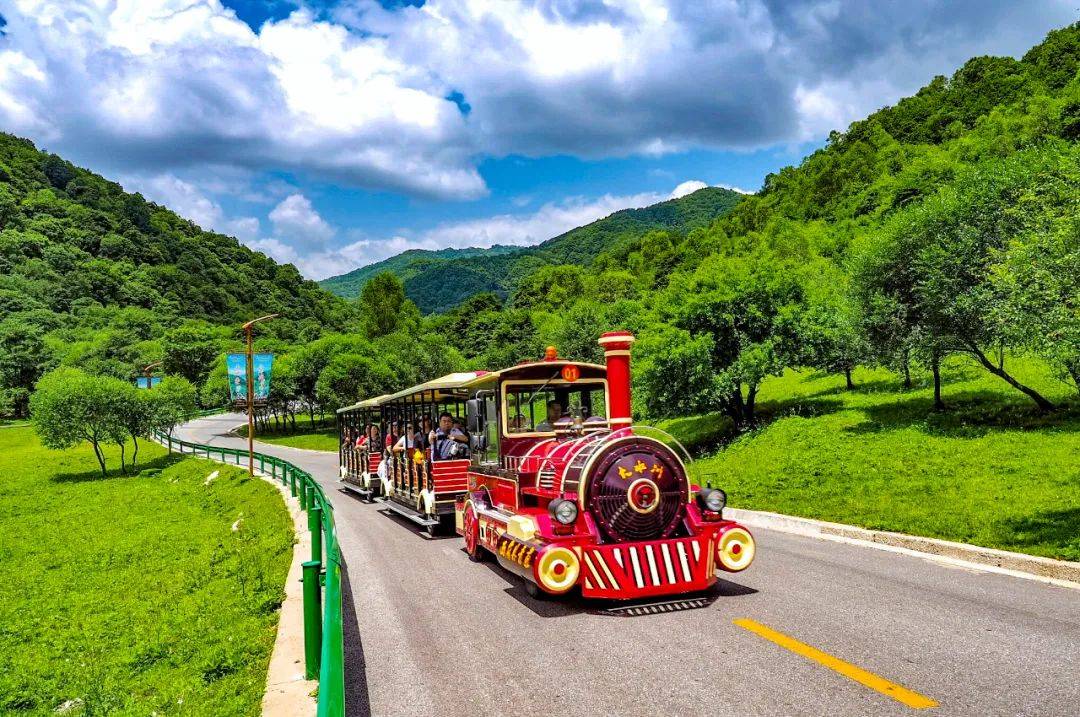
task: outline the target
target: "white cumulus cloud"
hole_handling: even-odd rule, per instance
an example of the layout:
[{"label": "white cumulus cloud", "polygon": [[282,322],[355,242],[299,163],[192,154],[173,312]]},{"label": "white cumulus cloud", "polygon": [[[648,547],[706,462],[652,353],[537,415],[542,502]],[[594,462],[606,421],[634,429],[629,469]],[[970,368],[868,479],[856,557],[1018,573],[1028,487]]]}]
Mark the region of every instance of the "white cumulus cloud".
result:
[{"label": "white cumulus cloud", "polygon": [[388,10],[373,0],[347,0],[317,12],[300,3],[293,13],[253,30],[218,0],[3,0],[0,10],[7,22],[0,40],[0,125],[104,171],[157,174],[218,165],[249,171],[290,171],[322,180],[427,197],[470,199],[488,192],[476,165],[484,156],[568,154],[591,157],[663,154],[695,147],[750,148],[819,137],[953,69],[974,54],[1019,54],[1052,28],[1075,20],[1075,8],[1061,1],[937,0],[885,3],[862,0],[438,0]]},{"label": "white cumulus cloud", "polygon": [[[674,193],[648,192],[630,195],[605,195],[595,198],[573,197],[556,202],[547,202],[533,212],[499,215],[444,223],[420,232],[395,234],[390,236],[361,236],[340,247],[313,251],[273,236],[247,243],[281,262],[293,263],[308,278],[321,279],[347,272],[358,267],[374,263],[411,249],[435,250],[445,248],[487,247],[497,245],[527,246],[536,244],[626,208],[644,207],[671,198]],[[685,181],[679,187],[694,183]]]}]

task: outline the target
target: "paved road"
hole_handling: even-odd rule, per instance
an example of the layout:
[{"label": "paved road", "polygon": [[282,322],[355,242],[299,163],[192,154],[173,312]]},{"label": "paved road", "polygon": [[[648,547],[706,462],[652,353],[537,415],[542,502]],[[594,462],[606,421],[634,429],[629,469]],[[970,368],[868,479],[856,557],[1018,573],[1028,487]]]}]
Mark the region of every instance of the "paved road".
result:
[{"label": "paved road", "polygon": [[[759,546],[757,561],[748,571],[720,584],[702,609],[633,617],[607,616],[584,602],[535,601],[527,596],[520,580],[492,565],[469,563],[459,537],[430,539],[405,522],[338,490],[335,456],[262,444],[261,450],[289,459],[318,477],[333,502],[346,569],[346,677],[349,712],[361,715],[486,715],[535,713],[549,715],[901,715],[914,709],[733,623],[746,618],[937,702],[931,712],[952,715],[1080,715],[1080,591],[1006,576],[949,567],[925,559],[764,530],[755,531]],[[225,434],[244,418],[236,414],[197,420],[178,432],[183,438],[240,447],[244,442]]]}]

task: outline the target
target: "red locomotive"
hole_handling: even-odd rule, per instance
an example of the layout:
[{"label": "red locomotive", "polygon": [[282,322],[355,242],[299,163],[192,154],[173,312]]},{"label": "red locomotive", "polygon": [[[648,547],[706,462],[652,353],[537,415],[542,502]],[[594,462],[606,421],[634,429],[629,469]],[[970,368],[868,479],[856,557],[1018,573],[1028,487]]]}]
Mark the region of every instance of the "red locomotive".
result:
[{"label": "red locomotive", "polygon": [[[607,366],[563,360],[550,347],[544,359],[491,373],[455,374],[397,394],[380,404],[384,426],[393,425],[392,413],[414,421],[432,413],[465,415],[460,429],[467,437],[472,456],[444,462],[437,460],[447,444],[424,446],[418,430],[411,460],[389,456],[403,464],[407,477],[384,485],[389,506],[435,531],[443,525],[451,506],[456,532],[464,537],[466,551],[474,561],[493,554],[502,566],[524,578],[531,594],[563,595],[577,587],[588,598],[626,599],[696,592],[715,584],[717,570],[740,572],[753,562],[756,543],[748,530],[723,516],[726,497],[722,490],[692,485],[673,438],[656,429],[633,425],[630,410],[630,348],[635,339],[629,332],[610,332],[600,338]],[[435,384],[427,406],[409,413],[425,386]]]}]

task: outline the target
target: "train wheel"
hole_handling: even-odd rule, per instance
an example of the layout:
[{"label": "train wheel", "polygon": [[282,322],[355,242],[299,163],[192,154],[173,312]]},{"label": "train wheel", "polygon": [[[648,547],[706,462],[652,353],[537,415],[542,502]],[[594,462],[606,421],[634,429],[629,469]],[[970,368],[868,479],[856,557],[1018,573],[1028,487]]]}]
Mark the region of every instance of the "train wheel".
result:
[{"label": "train wheel", "polygon": [[474,562],[480,562],[484,559],[483,549],[480,545],[479,536],[479,523],[473,506],[469,505],[466,509],[463,519],[463,528],[466,551],[470,559]]},{"label": "train wheel", "polygon": [[526,592],[531,598],[539,600],[546,598],[547,595],[537,584],[530,580],[525,580],[525,588]]}]

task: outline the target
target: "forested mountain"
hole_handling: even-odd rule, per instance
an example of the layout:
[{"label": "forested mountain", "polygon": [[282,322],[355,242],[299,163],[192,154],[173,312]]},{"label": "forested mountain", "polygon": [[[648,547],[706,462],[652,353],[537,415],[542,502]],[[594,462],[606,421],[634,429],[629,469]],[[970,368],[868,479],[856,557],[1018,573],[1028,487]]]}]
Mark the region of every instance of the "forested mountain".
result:
[{"label": "forested mountain", "polygon": [[333,320],[342,307],[290,265],[282,265],[241,245],[236,239],[204,230],[166,208],[144,200],[141,195],[124,192],[121,186],[34,147],[30,141],[0,133],[0,303],[4,313],[42,309],[61,314],[92,305],[147,308],[160,314],[226,322],[249,318],[254,314],[284,310],[297,319]]},{"label": "forested mountain", "polygon": [[643,338],[635,348],[635,407],[650,417],[726,410],[738,426],[753,422],[756,392],[763,379],[795,367],[848,373],[856,365],[886,365],[906,376],[923,369],[938,379],[941,362],[949,355],[962,354],[1046,411],[1052,403],[1012,373],[1006,355],[1036,356],[1068,386],[1080,387],[1080,24],[1054,31],[1021,59],[977,56],[949,77],[938,77],[914,95],[830,135],[826,145],[795,166],[767,176],[762,191],[744,199],[710,226],[684,233],[656,231],[609,246],[587,266],[544,266],[518,281],[508,304],[484,293],[435,320],[451,344],[481,365],[499,366],[554,342],[565,355],[597,359],[596,336],[610,328],[632,329]]},{"label": "forested mountain", "polygon": [[160,338],[175,330],[173,348],[202,345],[202,354],[218,355],[219,341],[234,336],[236,324],[262,314],[277,313],[284,315],[267,330],[285,341],[317,337],[324,330],[344,330],[356,314],[354,307],[304,279],[292,265],[281,265],[225,235],[204,231],[188,220],[58,156],[38,150],[30,141],[0,132],[0,410],[25,410],[27,393],[43,370],[60,362],[127,379],[140,367],[166,355]]},{"label": "forested mountain", "polygon": [[406,294],[425,313],[448,310],[477,293],[491,292],[504,297],[511,293],[524,277],[545,265],[574,264],[588,267],[602,252],[615,248],[622,242],[638,239],[654,230],[685,232],[705,226],[732,209],[743,195],[723,188],[709,187],[680,198],[661,202],[647,207],[621,210],[601,219],[530,247],[497,246],[487,249],[446,250],[435,252],[410,251],[374,265],[322,281],[321,286],[342,296],[357,296],[368,279],[381,271],[391,271],[404,282]]},{"label": "forested mountain", "polygon": [[350,298],[358,296],[366,283],[377,274],[388,271],[406,281],[421,273],[430,263],[445,260],[470,258],[481,255],[497,255],[519,251],[521,247],[502,245],[495,245],[487,248],[476,247],[460,249],[450,248],[434,250],[411,249],[386,259],[319,282],[323,288],[339,296]]}]

